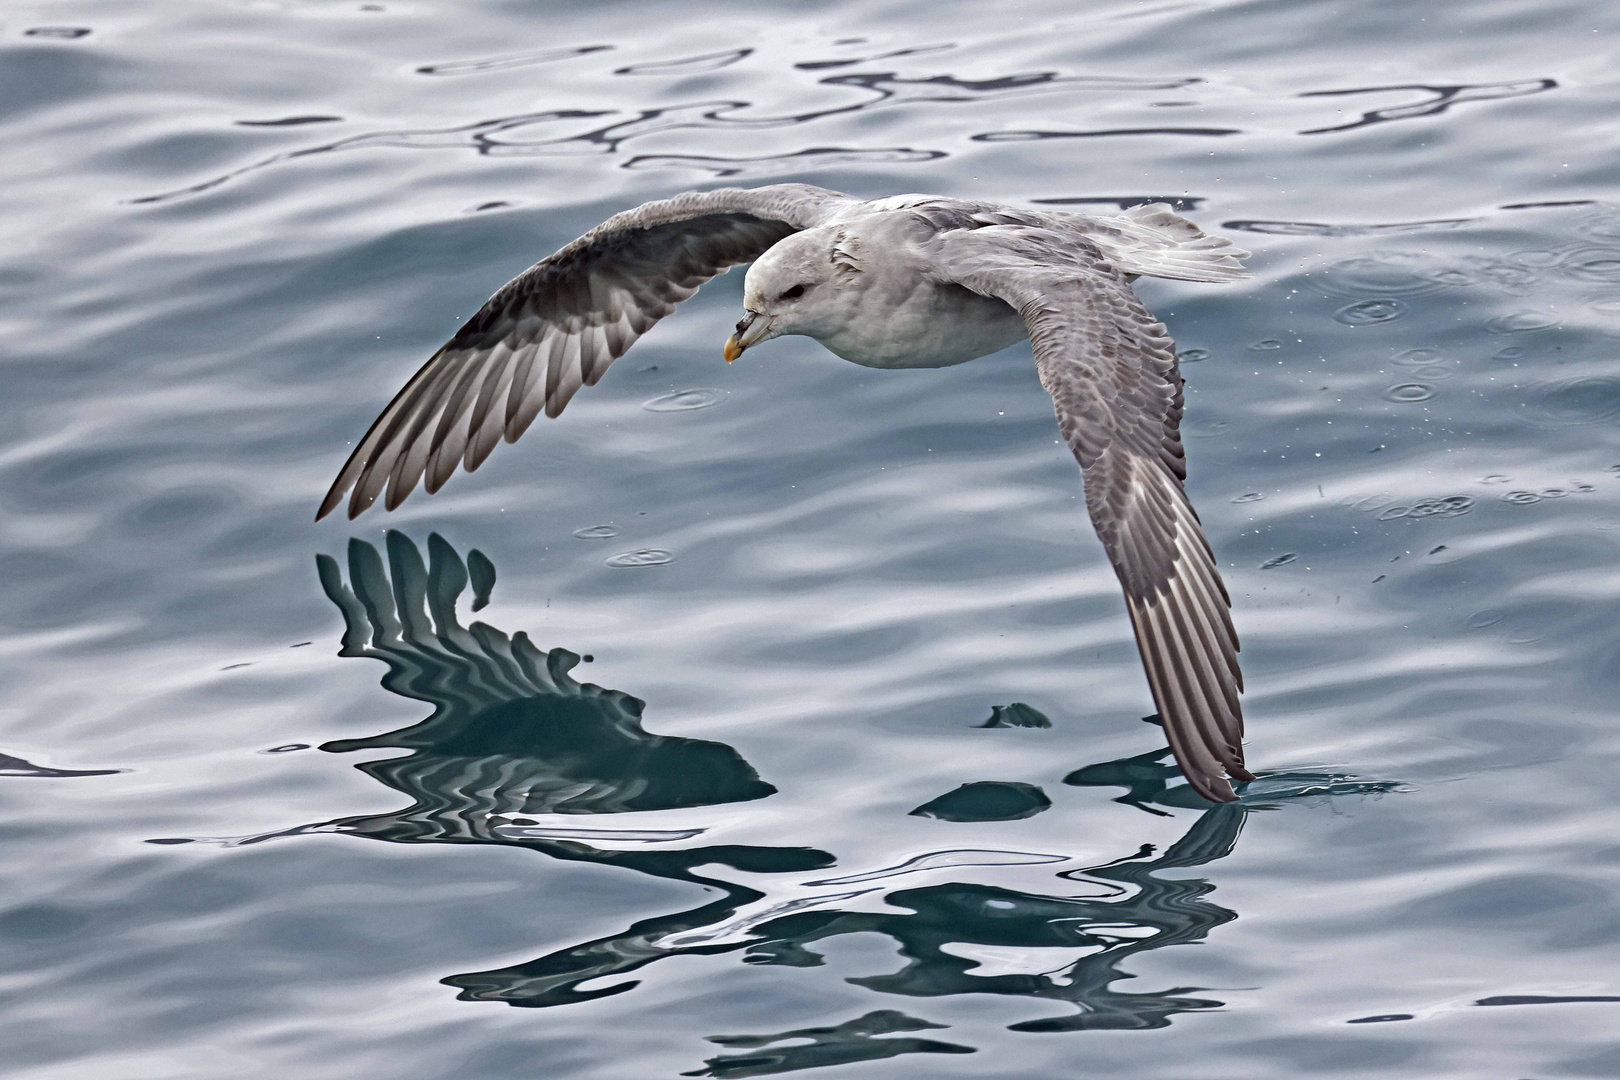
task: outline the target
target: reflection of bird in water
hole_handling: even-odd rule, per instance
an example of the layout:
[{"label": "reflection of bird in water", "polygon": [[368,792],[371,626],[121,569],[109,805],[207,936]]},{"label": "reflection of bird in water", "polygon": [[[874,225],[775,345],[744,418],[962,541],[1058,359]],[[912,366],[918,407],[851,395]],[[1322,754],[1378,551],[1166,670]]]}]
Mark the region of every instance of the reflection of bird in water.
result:
[{"label": "reflection of bird in water", "polygon": [[413,755],[362,765],[372,776],[419,799],[418,807],[392,818],[396,825],[419,818],[437,839],[449,830],[485,838],[492,816],[519,814],[602,814],[754,800],[775,792],[731,748],[720,743],[648,734],[640,725],[644,702],[621,692],[576,682],[568,675],[581,659],[564,648],[542,653],[522,632],[511,637],[483,623],[460,627],[454,606],[469,577],[458,555],[436,534],[429,538],[430,568],[403,534],[389,533],[390,575],[372,545],[352,540],[349,553],[351,590],[344,586],[336,560],[319,556],[318,567],[326,594],[343,610],[347,626],[342,655],[382,659],[391,667],[383,685],[396,694],[432,703],[436,711],[419,725],[370,739],[339,740],[322,748],[339,752],[380,746],[411,748]]},{"label": "reflection of bird in water", "polygon": [[523,632],[510,636],[482,622],[462,627],[455,607],[468,582],[467,565],[438,535],[430,536],[428,564],[408,537],[389,532],[387,566],[373,545],[353,539],[348,552],[349,584],[334,559],[317,557],[321,583],[346,620],[342,655],[381,659],[389,666],[382,685],[395,694],[433,704],[433,714],[419,724],[373,737],[329,742],[322,749],[335,752],[384,747],[408,748],[408,756],[362,763],[358,768],[414,801],[404,810],[310,825],[290,832],[338,831],[394,842],[497,844],[529,848],[559,859],[621,866],[657,877],[717,886],[724,895],[694,909],[646,919],[625,933],[568,950],[564,961],[547,958],[506,972],[448,978],[467,998],[525,1005],[554,1005],[620,993],[635,982],[582,991],[578,985],[602,975],[625,974],[672,953],[651,943],[670,935],[725,921],[765,894],[693,869],[724,866],[750,874],[807,872],[831,865],[833,856],[811,848],[710,845],[674,849],[653,846],[689,840],[703,831],[540,826],[529,815],[587,815],[694,807],[759,799],[775,792],[735,750],[722,743],[651,734],[641,727],[642,700],[568,677],[581,657],[560,647],[542,653]]},{"label": "reflection of bird in water", "polygon": [[[347,585],[336,560],[320,559],[322,585],[346,619],[342,655],[383,659],[385,688],[434,707],[428,720],[385,735],[327,743],[328,751],[400,746],[410,754],[357,767],[413,801],[400,811],[339,819],[289,832],[335,831],[400,843],[495,844],[717,887],[723,894],[696,908],[647,917],[624,930],[509,967],[448,977],[466,999],[545,1008],[621,993],[637,985],[630,973],[668,957],[738,952],[751,964],[818,966],[813,943],[848,934],[878,932],[895,940],[908,963],[896,973],[857,980],[872,991],[918,997],[988,992],[1070,1003],[1074,1015],[1026,1022],[1020,1030],[1163,1027],[1175,1013],[1216,1005],[1183,989],[1130,993],[1113,990],[1123,960],[1149,950],[1198,941],[1236,915],[1206,898],[1214,886],[1199,878],[1161,876],[1161,871],[1206,865],[1231,852],[1248,808],[1244,805],[1211,806],[1183,787],[1181,796],[1165,795],[1164,752],[1090,766],[1071,774],[1070,783],[1141,786],[1141,798],[1204,809],[1184,836],[1158,856],[1148,846],[1118,863],[1061,871],[1064,887],[1047,894],[970,880],[996,867],[1069,863],[1067,856],[951,849],[874,871],[827,876],[834,856],[810,846],[686,845],[705,830],[593,827],[578,817],[743,802],[774,792],[729,745],[651,734],[641,728],[642,701],[567,676],[580,657],[563,649],[540,652],[522,632],[510,636],[482,622],[462,627],[455,607],[469,580],[462,558],[438,536],[430,537],[428,562],[403,534],[389,533],[386,562],[370,543],[350,542]],[[958,1053],[968,1048],[932,1039],[882,1037],[938,1026],[889,1009],[841,1024],[762,1036],[728,1036],[715,1041],[754,1051],[712,1059],[704,1075],[737,1077],[917,1052]],[[1282,798],[1341,789],[1312,780],[1297,792],[1281,774],[1267,779]],[[811,1046],[758,1050],[778,1040],[802,1038]],[[855,897],[879,898],[882,910],[857,910]],[[749,885],[727,880],[727,869],[751,876]]]},{"label": "reflection of bird in water", "polygon": [[744,284],[744,317],[724,348],[727,361],[778,335],[809,335],[846,360],[876,368],[938,367],[962,363],[1030,338],[1040,379],[1053,398],[1060,430],[1082,467],[1089,513],[1123,587],[1150,687],[1181,769],[1201,794],[1217,802],[1235,798],[1223,772],[1245,781],[1237,640],[1229,615],[1230,602],[1198,519],[1184,491],[1185,461],[1180,435],[1184,388],[1173,343],[1128,285],[1138,274],[1210,283],[1243,279],[1242,252],[1156,203],[1103,219],[916,194],[867,202],[817,187],[792,184],[686,194],[621,213],[542,261],[499,290],[402,389],[357,446],[318,510],[322,517],[347,498],[351,518],[382,497],[391,510],[425,477],[434,492],[462,465],[475,470],[501,440],[515,441],[542,411],[555,418],[581,386],[592,385],[635,340],[709,279],[731,266],[753,261]]}]

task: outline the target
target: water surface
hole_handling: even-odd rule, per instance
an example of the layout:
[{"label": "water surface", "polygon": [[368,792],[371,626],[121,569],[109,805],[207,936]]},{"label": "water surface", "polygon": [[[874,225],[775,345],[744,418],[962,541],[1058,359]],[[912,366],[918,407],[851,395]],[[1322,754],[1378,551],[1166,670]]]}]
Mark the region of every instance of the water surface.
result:
[{"label": "water surface", "polygon": [[[1620,746],[1612,720],[1620,661],[1620,202],[1614,158],[1616,11],[1599,2],[1007,4],[124,3],[22,1],[0,14],[0,362],[0,879],[0,1074],[25,1079],[710,1076],[1577,1077],[1620,1076]],[[309,519],[349,447],[405,377],[502,281],[618,209],[689,188],[791,179],[873,196],[916,190],[1104,212],[1160,198],[1254,250],[1255,279],[1237,286],[1138,283],[1183,350],[1191,491],[1235,599],[1255,781],[1235,806],[1202,804],[1164,752],[1114,578],[1084,516],[1079,479],[1024,346],[958,369],[874,373],[789,338],[727,367],[717,353],[740,305],[740,273],[714,281],[554,420],[435,495],[351,522]]]}]

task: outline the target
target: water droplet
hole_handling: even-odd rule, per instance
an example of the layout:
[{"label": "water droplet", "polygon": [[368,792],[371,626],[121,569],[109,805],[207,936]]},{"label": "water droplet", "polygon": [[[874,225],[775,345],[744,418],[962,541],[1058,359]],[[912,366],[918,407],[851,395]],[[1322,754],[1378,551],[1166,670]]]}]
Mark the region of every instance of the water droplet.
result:
[{"label": "water droplet", "polygon": [[1455,373],[1449,368],[1437,365],[1426,366],[1413,372],[1414,376],[1430,381],[1441,381],[1451,378]]},{"label": "water droplet", "polygon": [[610,525],[603,524],[577,529],[572,534],[575,538],[591,540],[592,539],[604,539],[613,537],[618,535],[618,530]]},{"label": "water droplet", "polygon": [[673,559],[673,555],[667,551],[656,549],[638,549],[638,550],[617,554],[605,560],[605,565],[614,568],[631,568],[653,566],[670,563]]},{"label": "water droplet", "polygon": [[1404,383],[1392,386],[1386,389],[1382,395],[1386,400],[1397,403],[1417,403],[1429,400],[1434,396],[1435,392],[1433,388],[1421,383]]},{"label": "water droplet", "polygon": [[1249,347],[1253,351],[1268,351],[1281,349],[1283,344],[1279,339],[1269,338],[1256,342]]},{"label": "water droplet", "polygon": [[1298,557],[1296,553],[1284,553],[1267,560],[1260,565],[1258,569],[1267,570],[1283,566],[1294,562]]},{"label": "water droplet", "polygon": [[1232,499],[1232,503],[1248,503],[1262,500],[1264,497],[1261,492],[1248,492]]},{"label": "water droplet", "polygon": [[1179,361],[1183,363],[1188,363],[1201,362],[1208,359],[1210,355],[1209,350],[1198,348],[1189,348],[1178,352],[1177,356]]},{"label": "water droplet", "polygon": [[1493,358],[1505,361],[1510,361],[1522,358],[1526,355],[1527,351],[1524,347],[1510,346],[1497,351]]},{"label": "water droplet", "polygon": [[1447,358],[1443,351],[1436,348],[1424,347],[1410,349],[1397,354],[1393,358],[1393,362],[1404,365],[1419,367],[1443,363]]},{"label": "water droplet", "polygon": [[1480,479],[1481,483],[1495,484],[1508,482],[1510,477],[1503,474],[1489,474]]},{"label": "water droplet", "polygon": [[260,752],[268,754],[278,754],[308,749],[310,748],[310,744],[300,743],[291,743],[269,748]]},{"label": "water droplet", "polygon": [[1334,320],[1347,325],[1368,325],[1391,321],[1399,318],[1406,313],[1407,307],[1402,301],[1391,298],[1379,298],[1365,300],[1342,308],[1334,313]]},{"label": "water droplet", "polygon": [[88,35],[92,32],[90,28],[78,27],[37,27],[24,30],[24,36],[31,37],[64,40],[74,40]]},{"label": "water droplet", "polygon": [[707,388],[695,388],[675,391],[649,400],[643,403],[642,408],[648,411],[658,413],[691,411],[705,408],[720,404],[730,395],[727,391]]},{"label": "water droplet", "polygon": [[1523,490],[1516,490],[1505,493],[1499,498],[1503,501],[1517,505],[1528,505],[1541,501],[1542,496],[1534,492]]}]

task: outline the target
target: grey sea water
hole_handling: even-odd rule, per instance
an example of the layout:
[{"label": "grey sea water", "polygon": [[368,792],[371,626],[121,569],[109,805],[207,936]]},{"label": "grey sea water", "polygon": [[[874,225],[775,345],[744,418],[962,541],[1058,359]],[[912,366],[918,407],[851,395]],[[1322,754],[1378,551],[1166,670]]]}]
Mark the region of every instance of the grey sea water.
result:
[{"label": "grey sea water", "polygon": [[[0,1075],[21,1080],[751,1077],[1533,1078],[1620,1077],[1620,170],[1616,158],[1620,8],[1593,0],[738,4],[11,0],[0,13]],[[1161,198],[1254,251],[1254,280],[1233,286],[1138,283],[1184,352],[1190,486],[1235,599],[1255,781],[1235,806],[1202,805],[1168,762],[1118,594],[1026,347],[946,371],[867,372],[794,338],[721,362],[742,274],[715,280],[568,408],[439,493],[351,522],[310,518],[350,446],[407,375],[505,279],[620,208],[694,187],[791,180],[876,196],[917,190],[1100,212]]]}]

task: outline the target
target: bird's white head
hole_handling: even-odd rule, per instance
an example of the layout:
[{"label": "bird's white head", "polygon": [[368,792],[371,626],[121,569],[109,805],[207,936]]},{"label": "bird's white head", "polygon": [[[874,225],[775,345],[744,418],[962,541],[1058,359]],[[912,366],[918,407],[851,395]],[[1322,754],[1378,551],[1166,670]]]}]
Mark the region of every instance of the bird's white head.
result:
[{"label": "bird's white head", "polygon": [[773,338],[786,335],[802,335],[818,338],[834,332],[850,317],[855,301],[853,283],[861,271],[853,242],[839,229],[821,226],[790,235],[769,249],[748,269],[744,289],[745,315],[725,344],[724,355],[729,363],[746,349]]}]

